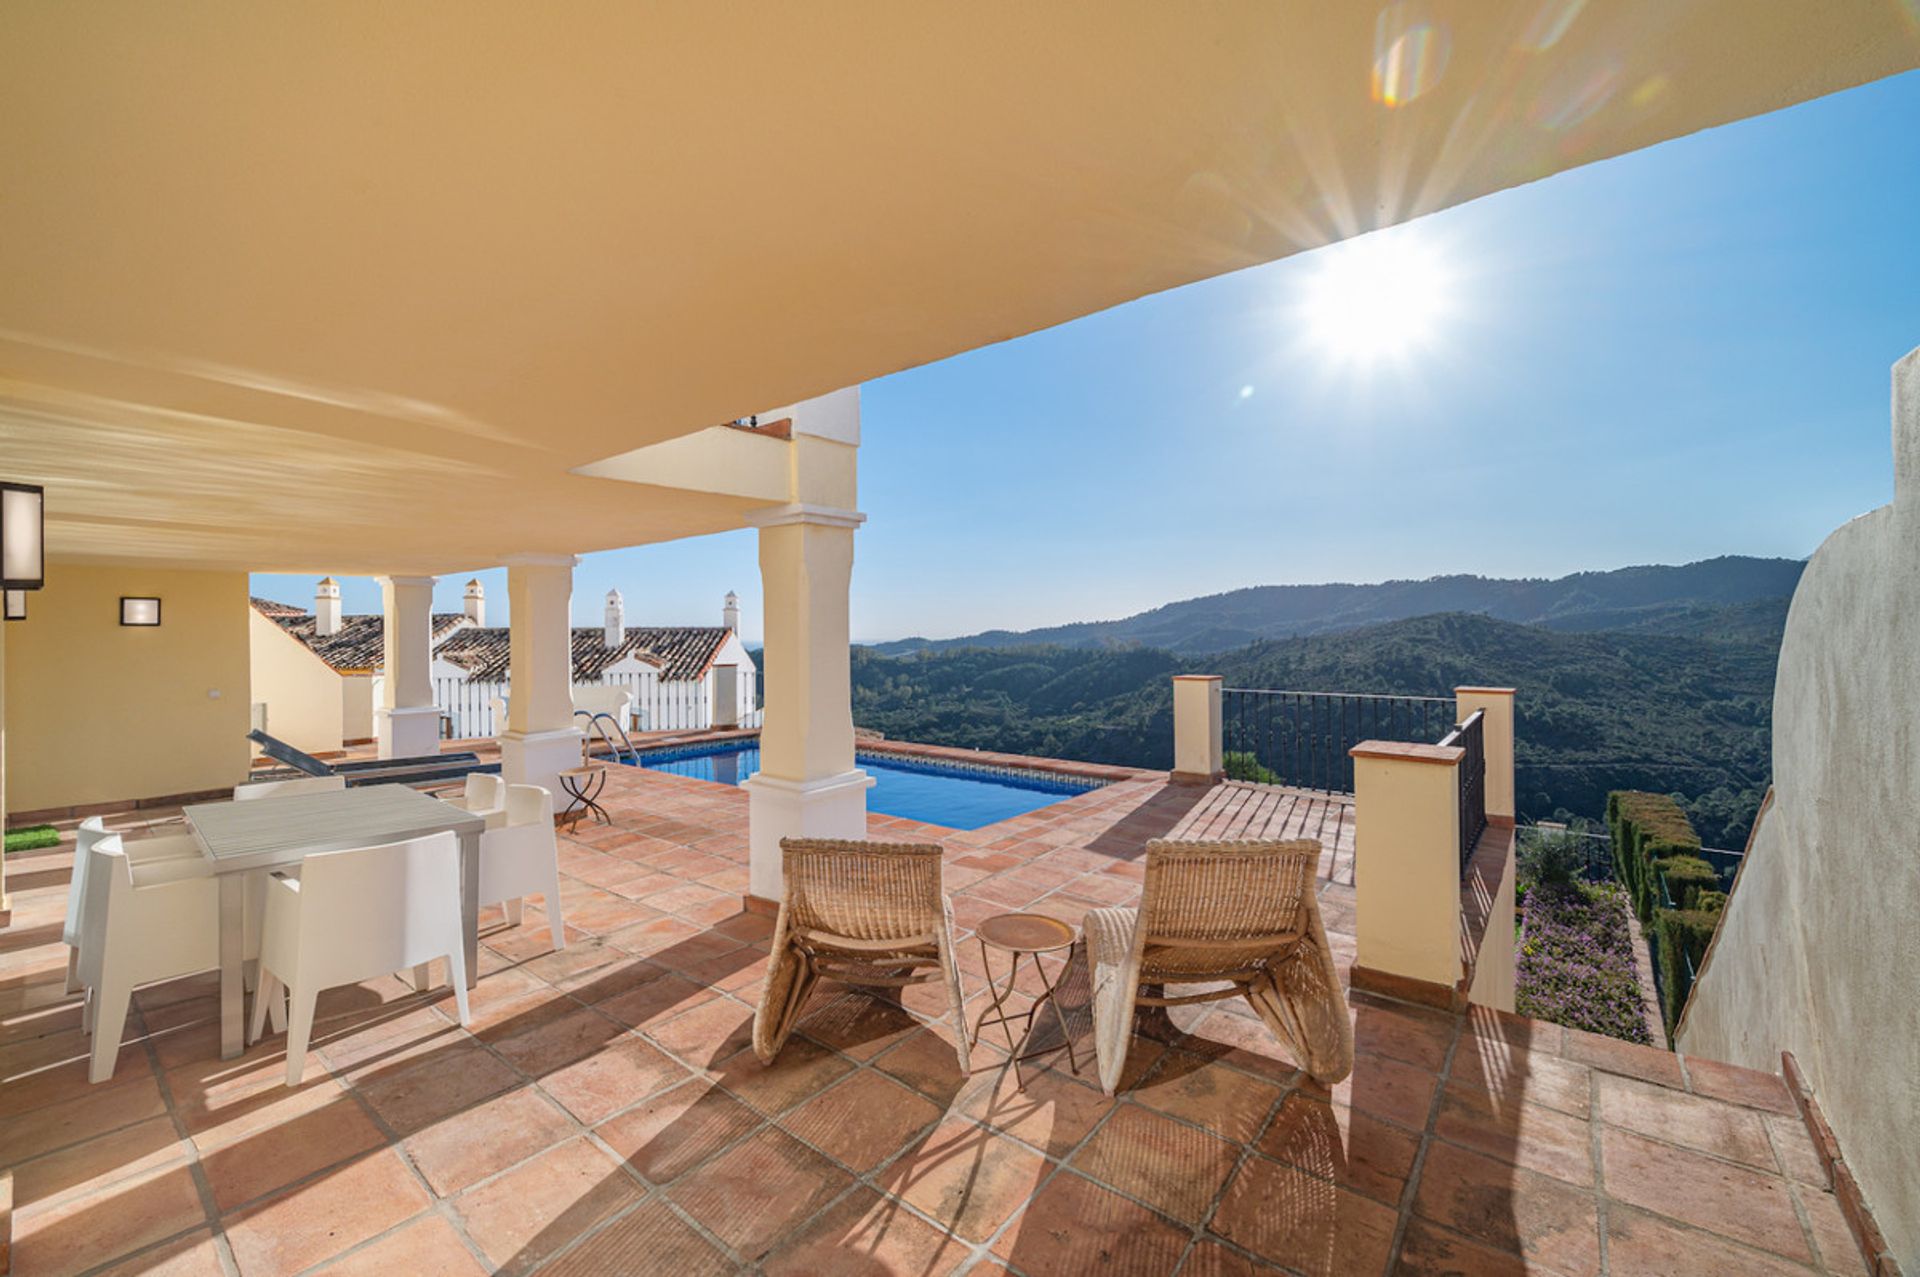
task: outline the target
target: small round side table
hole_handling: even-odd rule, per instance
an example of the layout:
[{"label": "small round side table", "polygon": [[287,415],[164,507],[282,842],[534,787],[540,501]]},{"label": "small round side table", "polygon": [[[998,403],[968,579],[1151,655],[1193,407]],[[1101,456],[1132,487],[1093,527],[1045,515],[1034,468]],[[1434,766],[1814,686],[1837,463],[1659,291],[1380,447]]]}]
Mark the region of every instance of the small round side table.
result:
[{"label": "small round side table", "polygon": [[569,832],[576,828],[581,819],[591,813],[598,822],[611,824],[611,817],[597,800],[606,783],[606,765],[595,763],[562,771],[558,775],[560,786],[570,799],[558,822],[569,823]]},{"label": "small round side table", "polygon": [[[1076,927],[1045,914],[1016,912],[997,915],[985,919],[976,930],[991,1004],[982,1010],[974,1029],[973,1040],[977,1043],[988,1024],[1000,1024],[1015,1062],[1048,1052],[1052,1047],[1020,1054],[1019,1045],[1031,1037],[1036,1016],[1043,1004],[1051,1005],[1059,1021],[1072,1073],[1078,1073],[1070,1028],[1057,1001],[1055,984],[1049,980],[1038,955],[1071,949],[1078,939]],[[1030,958],[1044,990],[1024,1012],[1007,1012],[1006,999],[1014,992],[1022,956]],[[1011,964],[1004,987],[995,984],[988,950],[998,950],[1011,954]],[[1024,1031],[1017,1042],[1009,1026],[1015,1021],[1024,1021]]]}]

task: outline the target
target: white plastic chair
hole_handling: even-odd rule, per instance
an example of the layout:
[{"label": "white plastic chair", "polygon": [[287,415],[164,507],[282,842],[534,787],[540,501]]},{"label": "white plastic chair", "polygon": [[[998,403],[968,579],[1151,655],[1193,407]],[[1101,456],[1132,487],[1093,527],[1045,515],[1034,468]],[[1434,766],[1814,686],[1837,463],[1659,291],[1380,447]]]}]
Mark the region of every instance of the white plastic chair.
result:
[{"label": "white plastic chair", "polygon": [[552,794],[541,785],[501,785],[505,792],[505,822],[497,827],[491,826],[480,836],[479,905],[504,904],[508,923],[518,927],[523,921],[523,897],[536,894],[544,897],[554,950],[565,949]]},{"label": "white plastic chair", "polygon": [[[83,934],[83,916],[86,877],[92,847],[108,835],[101,816],[85,818],[76,828],[76,840],[62,940],[70,949],[66,987],[68,993],[79,993],[85,986],[79,971]],[[203,872],[211,870],[198,843],[191,835],[168,835],[123,842],[123,849],[129,863],[138,866],[149,863],[188,858],[199,864]]]},{"label": "white plastic chair", "polygon": [[93,1034],[89,1080],[98,1084],[111,1078],[122,1041],[131,995],[137,986],[201,972],[218,966],[218,887],[202,866],[181,857],[138,866],[129,860],[117,833],[95,839],[88,853],[82,920],[79,977],[90,991],[85,1021]]},{"label": "white plastic chair", "polygon": [[243,801],[292,796],[300,794],[343,790],[347,787],[343,776],[322,776],[247,783],[235,787],[233,795],[235,801]]},{"label": "white plastic chair", "polygon": [[475,814],[486,815],[502,811],[506,805],[506,783],[497,773],[469,772],[465,778],[463,793],[459,797],[442,799],[452,805]]},{"label": "white plastic chair", "polygon": [[424,987],[427,963],[445,957],[461,1024],[469,1022],[460,902],[460,864],[458,836],[446,833],[372,847],[305,856],[298,881],[275,873],[270,880],[260,964],[260,985],[250,1020],[248,1041],[259,1040],[270,1005],[277,1003],[284,986],[290,1005],[287,1051],[287,1083],[300,1084],[319,991],[414,967],[416,987]]}]

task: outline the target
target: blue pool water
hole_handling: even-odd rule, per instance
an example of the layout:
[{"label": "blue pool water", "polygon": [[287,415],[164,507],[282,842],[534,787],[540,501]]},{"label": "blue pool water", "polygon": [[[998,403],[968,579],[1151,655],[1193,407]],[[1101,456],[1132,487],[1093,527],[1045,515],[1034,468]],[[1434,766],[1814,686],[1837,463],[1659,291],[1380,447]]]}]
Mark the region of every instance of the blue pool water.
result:
[{"label": "blue pool water", "polygon": [[[869,811],[960,830],[970,830],[1023,814],[1097,787],[1095,783],[1026,775],[1006,775],[896,756],[859,754],[856,764],[875,778],[876,783],[868,792]],[[737,786],[759,769],[758,744],[748,743],[728,746],[679,748],[640,754],[641,767]]]}]

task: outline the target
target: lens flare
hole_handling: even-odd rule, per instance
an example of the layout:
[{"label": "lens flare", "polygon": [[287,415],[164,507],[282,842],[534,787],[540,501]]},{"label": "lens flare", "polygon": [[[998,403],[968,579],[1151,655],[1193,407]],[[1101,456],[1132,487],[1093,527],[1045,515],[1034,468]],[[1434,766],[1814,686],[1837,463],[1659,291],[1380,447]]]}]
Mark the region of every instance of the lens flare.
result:
[{"label": "lens flare", "polygon": [[1377,19],[1372,80],[1372,99],[1392,109],[1408,104],[1434,88],[1444,74],[1451,49],[1445,27],[1416,17],[1416,11],[1407,5],[1394,5],[1382,11]]},{"label": "lens flare", "polygon": [[1545,0],[1518,41],[1519,47],[1532,52],[1544,52],[1558,43],[1586,5],[1587,0]]},{"label": "lens flare", "polygon": [[1440,253],[1419,233],[1397,230],[1380,232],[1318,250],[1318,265],[1307,279],[1301,300],[1300,314],[1311,344],[1322,354],[1347,364],[1371,364],[1405,357],[1433,343],[1450,311],[1453,281]]}]

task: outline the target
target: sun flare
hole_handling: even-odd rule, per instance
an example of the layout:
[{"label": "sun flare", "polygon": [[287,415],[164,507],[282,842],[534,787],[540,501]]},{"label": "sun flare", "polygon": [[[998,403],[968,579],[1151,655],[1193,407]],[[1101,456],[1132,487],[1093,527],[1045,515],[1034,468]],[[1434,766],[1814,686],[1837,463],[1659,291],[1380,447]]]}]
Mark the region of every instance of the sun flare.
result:
[{"label": "sun flare", "polygon": [[1303,290],[1300,316],[1315,348],[1345,363],[1368,365],[1404,358],[1432,344],[1450,311],[1455,286],[1443,255],[1431,241],[1407,232],[1393,231],[1372,234],[1322,249]]}]

